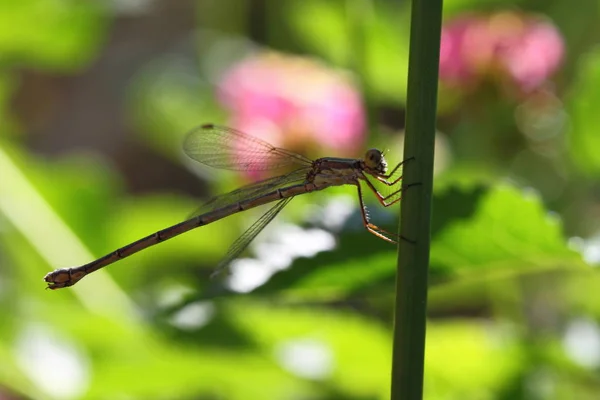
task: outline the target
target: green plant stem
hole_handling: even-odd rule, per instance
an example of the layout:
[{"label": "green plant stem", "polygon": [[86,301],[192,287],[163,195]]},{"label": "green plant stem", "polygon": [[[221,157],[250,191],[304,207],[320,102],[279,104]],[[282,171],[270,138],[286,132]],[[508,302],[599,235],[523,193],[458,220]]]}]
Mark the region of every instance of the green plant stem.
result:
[{"label": "green plant stem", "polygon": [[427,287],[429,260],[431,208],[432,192],[437,90],[442,10],[442,0],[413,0],[412,6],[405,146],[404,156],[407,161],[403,173],[404,185],[413,185],[406,188],[403,194],[401,215],[400,234],[405,239],[400,240],[397,273],[391,396],[392,400],[421,399],[423,392],[423,378],[426,326]]}]

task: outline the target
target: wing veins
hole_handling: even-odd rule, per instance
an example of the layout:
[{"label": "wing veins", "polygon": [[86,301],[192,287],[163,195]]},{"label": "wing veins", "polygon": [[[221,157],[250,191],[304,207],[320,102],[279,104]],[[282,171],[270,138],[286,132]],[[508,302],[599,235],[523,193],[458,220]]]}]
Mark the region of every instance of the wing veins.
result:
[{"label": "wing veins", "polygon": [[237,258],[241,253],[255,238],[278,214],[294,197],[290,197],[281,200],[267,211],[244,232],[229,248],[226,255],[211,275],[211,278],[213,278],[223,271],[233,259]]},{"label": "wing veins", "polygon": [[276,147],[260,139],[232,128],[211,124],[198,127],[189,132],[184,141],[184,152],[191,158],[206,165],[217,168],[235,170],[268,170],[280,168],[292,164],[297,164],[308,166],[312,164],[311,160],[301,155],[288,150]]}]

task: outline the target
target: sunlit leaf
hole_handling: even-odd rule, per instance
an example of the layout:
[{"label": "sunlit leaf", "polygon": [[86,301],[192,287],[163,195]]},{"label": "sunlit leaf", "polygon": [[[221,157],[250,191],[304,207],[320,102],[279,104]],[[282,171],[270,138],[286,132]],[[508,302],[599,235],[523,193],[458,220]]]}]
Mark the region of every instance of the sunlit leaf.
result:
[{"label": "sunlit leaf", "polygon": [[585,173],[592,175],[600,172],[600,137],[596,128],[600,123],[600,115],[597,111],[597,106],[600,102],[600,92],[596,89],[600,84],[600,51],[595,50],[580,59],[578,65],[578,74],[574,85],[567,101],[567,107],[571,116],[571,129],[569,135],[571,158],[575,164]]},{"label": "sunlit leaf", "polygon": [[[68,267],[83,260],[88,260],[92,258],[89,250],[61,215],[49,201],[51,191],[44,191],[44,183],[51,183],[51,177],[45,182],[36,182],[35,176],[39,176],[41,167],[35,161],[11,145],[0,146],[0,170],[2,170],[3,183],[0,187],[0,212],[14,230],[16,239],[25,238],[29,245],[28,252],[38,257],[38,261],[27,263],[22,272],[30,277],[34,274],[40,277],[34,281],[38,282],[49,268],[54,269]],[[98,311],[109,306],[114,301],[122,307],[116,310],[116,314],[126,313],[130,307],[128,299],[112,281],[101,273],[97,276],[99,285],[86,289],[84,294],[84,287],[76,287],[73,291],[89,308]],[[101,293],[110,297],[112,301],[101,300]],[[65,193],[69,193],[73,198],[77,198],[77,193],[71,193],[65,187]],[[93,189],[89,198],[94,201]],[[7,240],[12,240],[10,235]]]},{"label": "sunlit leaf", "polygon": [[[240,315],[239,322],[255,339],[263,349],[274,357],[283,353],[286,347],[296,345],[308,352],[315,351],[317,359],[320,351],[328,355],[324,358],[331,367],[331,381],[340,393],[348,392],[360,396],[384,397],[388,392],[391,330],[373,323],[365,318],[343,311],[269,307],[246,303],[231,310]],[[427,398],[477,398],[481,393],[491,395],[501,389],[507,380],[516,376],[522,366],[519,348],[512,337],[499,326],[489,325],[483,322],[465,320],[446,323],[429,322],[426,352],[426,388]],[[480,368],[484,360],[491,360],[486,368]],[[479,385],[472,385],[473,379],[477,381]]]},{"label": "sunlit leaf", "polygon": [[525,192],[508,185],[501,185],[492,188],[481,197],[471,217],[466,219],[459,219],[447,224],[438,234],[432,244],[431,255],[431,263],[455,272],[466,273],[474,269],[517,269],[522,271],[529,268],[550,267],[566,263],[577,263],[580,258],[575,251],[569,249],[566,244],[560,221],[546,211],[540,199],[533,192]]},{"label": "sunlit leaf", "polygon": [[92,250],[101,249],[106,242],[109,232],[103,228],[107,218],[114,210],[114,202],[122,188],[122,183],[115,171],[110,169],[97,157],[89,153],[88,157],[78,155],[51,161],[45,161],[33,159],[24,160],[20,165],[44,198],[61,216],[77,234],[84,241],[89,245]]},{"label": "sunlit leaf", "polygon": [[60,327],[64,341],[77,340],[82,357],[87,360],[93,373],[84,398],[112,397],[126,395],[135,398],[191,398],[217,394],[232,399],[263,398],[278,398],[290,393],[303,393],[307,396],[314,392],[309,383],[291,375],[279,367],[274,360],[267,360],[264,355],[252,348],[222,349],[205,345],[192,346],[188,343],[181,345],[167,338],[153,334],[149,326],[140,321],[110,318],[90,314],[72,304],[63,305],[64,314],[54,316],[53,323]]},{"label": "sunlit leaf", "polygon": [[[532,193],[507,185],[499,185],[491,187],[475,186],[458,188],[450,187],[436,195],[434,199],[433,239],[431,252],[432,274],[447,278],[454,283],[460,283],[462,279],[504,279],[509,276],[548,269],[563,268],[577,268],[583,265],[579,255],[568,247],[562,234],[560,221],[545,210],[539,198]],[[299,259],[291,269],[277,274],[266,284],[254,292],[258,295],[281,293],[290,299],[310,298],[324,300],[340,299],[356,292],[383,293],[379,288],[385,287],[391,292],[394,280],[396,260],[395,249],[365,233],[342,234],[340,245],[334,252],[322,253],[311,259]],[[442,281],[434,279],[432,285],[437,285]],[[482,271],[492,274],[484,278]]]},{"label": "sunlit leaf", "polygon": [[499,326],[481,321],[455,320],[450,323],[428,323],[425,366],[425,399],[455,399],[496,398],[497,393],[503,389],[507,381],[516,378],[522,367],[522,355],[514,338]]},{"label": "sunlit leaf", "polygon": [[[295,345],[314,355],[313,363],[320,359],[323,366],[323,376],[319,380],[326,380],[336,386],[336,391],[351,394],[358,397],[367,396],[378,398],[387,392],[389,376],[388,368],[391,362],[389,330],[355,314],[340,311],[294,308],[279,308],[256,304],[248,304],[244,302],[236,305],[231,311],[238,316],[238,321],[259,344],[267,354],[275,360],[286,355],[285,349]],[[295,364],[301,364],[299,359]]]},{"label": "sunlit leaf", "polygon": [[23,0],[17,1],[3,0],[0,5],[2,9],[0,13],[0,52],[5,60],[30,63],[35,65],[66,70],[71,70],[80,66],[91,59],[96,53],[102,42],[107,23],[106,16],[106,11],[100,2],[69,0],[60,1],[48,0]]},{"label": "sunlit leaf", "polygon": [[348,234],[343,234],[340,246],[333,251],[321,253],[310,259],[299,259],[295,261],[292,268],[278,273],[267,283],[255,291],[256,295],[278,294],[283,295],[291,300],[309,299],[316,300],[332,300],[345,297],[352,292],[394,276],[396,255],[394,251],[395,246],[376,238],[365,231]]}]

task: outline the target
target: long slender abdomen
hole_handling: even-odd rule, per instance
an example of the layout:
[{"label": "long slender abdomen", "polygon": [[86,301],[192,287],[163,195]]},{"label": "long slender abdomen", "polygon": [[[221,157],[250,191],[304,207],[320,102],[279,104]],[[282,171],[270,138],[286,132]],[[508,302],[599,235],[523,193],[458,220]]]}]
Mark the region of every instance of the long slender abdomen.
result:
[{"label": "long slender abdomen", "polygon": [[58,269],[47,274],[44,279],[50,289],[57,289],[71,286],[87,275],[104,267],[136,253],[142,250],[196,228],[219,220],[233,214],[281,199],[294,196],[318,189],[312,183],[304,183],[272,191],[256,198],[246,200],[208,212],[159,231],[120,248],[102,257],[87,264],[78,267]]}]

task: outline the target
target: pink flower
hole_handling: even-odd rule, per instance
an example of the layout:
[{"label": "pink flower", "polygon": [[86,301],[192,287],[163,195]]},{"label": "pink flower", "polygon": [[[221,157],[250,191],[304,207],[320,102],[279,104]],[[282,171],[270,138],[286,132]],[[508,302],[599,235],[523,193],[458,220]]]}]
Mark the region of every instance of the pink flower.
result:
[{"label": "pink flower", "polygon": [[520,86],[527,91],[541,86],[549,75],[555,72],[562,60],[564,53],[564,48],[562,39],[556,29],[551,25],[547,23],[539,21],[526,26],[521,36],[507,47],[500,58],[505,69]]},{"label": "pink flower", "polygon": [[466,83],[475,78],[475,70],[468,61],[469,49],[464,43],[467,34],[471,28],[472,20],[468,18],[456,20],[452,23],[444,26],[441,33],[440,66],[439,74],[441,79],[449,83]]},{"label": "pink flower", "polygon": [[274,145],[305,153],[317,150],[319,154],[354,154],[363,146],[365,121],[360,94],[347,74],[329,68],[314,60],[271,53],[262,53],[248,58],[235,65],[225,73],[219,86],[219,100],[231,113],[230,126],[266,140]]},{"label": "pink flower", "polygon": [[512,12],[503,12],[488,16],[471,15],[462,17],[446,24],[443,29],[440,59],[440,79],[450,85],[473,85],[488,76],[500,78],[501,81],[509,80],[523,91],[529,92],[541,86],[559,67],[564,55],[564,43],[558,30],[549,22],[536,18],[528,17]]}]

